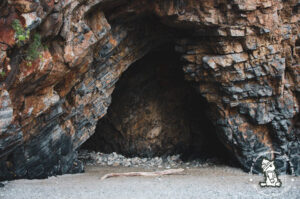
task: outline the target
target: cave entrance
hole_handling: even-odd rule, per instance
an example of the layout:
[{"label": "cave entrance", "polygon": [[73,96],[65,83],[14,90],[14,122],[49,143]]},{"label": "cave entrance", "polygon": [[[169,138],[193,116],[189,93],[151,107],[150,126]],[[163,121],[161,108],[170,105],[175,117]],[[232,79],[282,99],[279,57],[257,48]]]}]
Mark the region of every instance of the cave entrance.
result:
[{"label": "cave entrance", "polygon": [[112,95],[112,102],[105,117],[99,120],[94,134],[83,144],[81,148],[106,153],[116,152],[130,157],[134,156],[147,157],[172,155],[173,154],[181,154],[184,159],[197,158],[209,158],[213,157],[224,158],[228,157],[227,151],[217,137],[215,127],[208,118],[206,114],[209,110],[209,106],[205,99],[198,94],[191,84],[184,79],[184,74],[181,67],[180,55],[174,51],[174,45],[170,44],[165,44],[153,50],[145,56],[130,66],[128,70],[124,72],[118,82]]}]

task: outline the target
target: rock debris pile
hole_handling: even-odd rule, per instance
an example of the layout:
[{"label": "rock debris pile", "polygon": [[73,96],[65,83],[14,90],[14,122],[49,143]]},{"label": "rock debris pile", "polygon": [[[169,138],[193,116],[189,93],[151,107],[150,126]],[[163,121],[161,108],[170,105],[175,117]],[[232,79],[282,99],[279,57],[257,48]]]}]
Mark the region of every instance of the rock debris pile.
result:
[{"label": "rock debris pile", "polygon": [[187,168],[206,167],[214,165],[221,164],[220,160],[216,158],[200,159],[195,159],[191,161],[183,161],[179,155],[172,155],[164,157],[142,158],[144,157],[125,157],[122,155],[114,152],[110,154],[106,154],[99,152],[84,150],[80,150],[78,158],[83,161],[87,165],[109,166],[118,167],[116,166],[134,167],[138,167],[149,168],[153,167],[162,168],[176,168],[180,167]]}]

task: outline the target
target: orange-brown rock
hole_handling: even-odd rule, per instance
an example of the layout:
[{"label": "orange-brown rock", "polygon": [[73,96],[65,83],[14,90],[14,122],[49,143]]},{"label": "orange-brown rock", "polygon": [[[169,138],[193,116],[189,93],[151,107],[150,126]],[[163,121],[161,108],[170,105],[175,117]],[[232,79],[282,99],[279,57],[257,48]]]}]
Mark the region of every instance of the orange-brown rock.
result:
[{"label": "orange-brown rock", "polygon": [[[41,1],[23,0],[11,1],[5,0],[0,2],[0,50],[1,70],[6,74],[1,75],[0,110],[0,179],[21,178],[38,178],[50,175],[82,171],[82,165],[76,160],[76,151],[95,131],[97,121],[105,116],[111,101],[111,95],[120,76],[134,62],[162,43],[173,42],[176,49],[184,61],[181,66],[185,73],[185,78],[197,85],[197,89],[210,105],[211,113],[210,118],[218,130],[217,134],[223,142],[237,158],[243,167],[248,169],[252,161],[260,152],[277,151],[288,156],[293,165],[296,173],[300,174],[299,114],[300,72],[299,57],[300,39],[299,18],[299,2],[295,0],[286,1],[268,0],[261,1],[253,0],[213,0],[176,0],[108,1],[96,0],[45,0]],[[29,66],[25,64],[25,60],[27,49],[34,33],[41,34],[43,45],[47,45],[49,49],[40,52],[44,60],[38,59]],[[31,31],[31,38],[22,45],[16,45],[15,32],[11,26],[13,19],[19,19],[24,27]],[[283,165],[280,171],[287,171],[289,166]]]}]

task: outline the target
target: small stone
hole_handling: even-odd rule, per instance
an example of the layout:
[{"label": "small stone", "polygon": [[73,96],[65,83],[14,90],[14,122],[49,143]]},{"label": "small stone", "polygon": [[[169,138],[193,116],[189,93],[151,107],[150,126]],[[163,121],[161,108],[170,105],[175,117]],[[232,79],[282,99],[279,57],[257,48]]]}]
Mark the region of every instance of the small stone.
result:
[{"label": "small stone", "polygon": [[109,166],[113,165],[113,162],[112,161],[108,161],[107,164]]},{"label": "small stone", "polygon": [[114,159],[118,158],[118,155],[115,151],[114,153],[113,151],[112,156]]},{"label": "small stone", "polygon": [[120,163],[119,162],[115,162],[115,164],[114,162],[112,166],[114,166],[115,167],[120,165]]},{"label": "small stone", "polygon": [[140,163],[140,159],[136,157],[135,157],[131,160],[132,164],[136,165]]},{"label": "small stone", "polygon": [[124,166],[129,167],[131,166],[131,163],[130,162],[126,162],[125,161]]},{"label": "small stone", "polygon": [[171,160],[175,161],[179,160],[180,156],[181,155],[173,155],[172,157],[171,155]]}]

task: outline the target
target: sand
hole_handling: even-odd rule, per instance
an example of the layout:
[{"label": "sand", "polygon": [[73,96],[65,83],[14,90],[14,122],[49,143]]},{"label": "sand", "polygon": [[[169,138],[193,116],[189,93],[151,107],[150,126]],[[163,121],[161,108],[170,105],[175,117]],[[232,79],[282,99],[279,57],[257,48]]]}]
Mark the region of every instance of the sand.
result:
[{"label": "sand", "polygon": [[214,199],[215,198],[229,199],[240,198],[277,198],[300,199],[300,177],[284,176],[279,176],[283,183],[282,188],[260,188],[258,185],[259,181],[263,181],[263,176],[253,176],[246,173],[239,169],[226,166],[210,166],[205,168],[185,169],[182,175],[176,175],[156,177],[121,177],[111,178],[101,181],[100,178],[105,174],[113,172],[146,171],[154,171],[155,169],[132,168],[122,167],[110,167],[86,166],[86,173],[64,175],[41,180],[17,180],[4,182],[5,187],[0,188],[0,199],[7,199],[95,199],[99,198],[108,199],[112,198],[125,199],[144,198],[142,199],[153,198],[193,198],[197,199],[206,198]]}]

